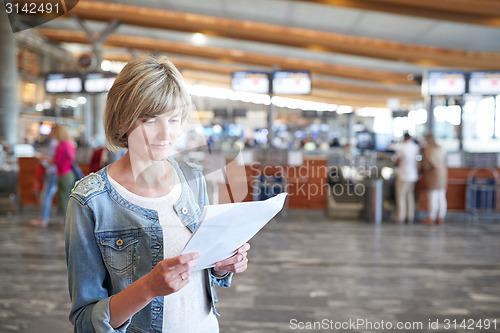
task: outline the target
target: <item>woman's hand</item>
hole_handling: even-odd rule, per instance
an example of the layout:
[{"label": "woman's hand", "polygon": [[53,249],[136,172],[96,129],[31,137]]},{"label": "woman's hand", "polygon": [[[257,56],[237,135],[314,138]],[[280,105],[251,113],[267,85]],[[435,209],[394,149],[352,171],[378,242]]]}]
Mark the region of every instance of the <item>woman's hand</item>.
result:
[{"label": "woman's hand", "polygon": [[223,276],[228,272],[239,273],[244,272],[247,268],[248,260],[247,256],[247,252],[250,248],[250,246],[247,242],[238,249],[236,254],[231,257],[221,261],[217,262],[213,269],[216,276]]},{"label": "woman's hand", "polygon": [[164,259],[155,266],[153,270],[111,298],[109,305],[110,311],[110,325],[114,328],[120,327],[123,324],[136,313],[142,309],[156,297],[171,294],[180,290],[189,282],[189,269],[195,266],[195,259],[199,258],[200,253],[195,252],[191,253],[185,254],[172,258]]},{"label": "woman's hand", "polygon": [[192,252],[194,253],[183,254],[176,257],[165,259],[158,263],[151,272],[147,274],[148,286],[150,289],[153,297],[169,295],[178,291],[184,287],[189,282],[190,268],[193,268],[196,264],[195,259],[199,258],[200,254],[199,252]]}]

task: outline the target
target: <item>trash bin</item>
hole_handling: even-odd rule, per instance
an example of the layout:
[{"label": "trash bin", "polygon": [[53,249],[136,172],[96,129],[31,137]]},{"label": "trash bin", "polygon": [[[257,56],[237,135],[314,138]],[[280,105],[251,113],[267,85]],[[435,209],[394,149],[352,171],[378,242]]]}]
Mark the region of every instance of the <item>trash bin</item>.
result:
[{"label": "trash bin", "polygon": [[369,222],[373,222],[379,225],[382,221],[383,201],[383,179],[366,179],[365,182],[365,202],[364,213],[365,219]]}]

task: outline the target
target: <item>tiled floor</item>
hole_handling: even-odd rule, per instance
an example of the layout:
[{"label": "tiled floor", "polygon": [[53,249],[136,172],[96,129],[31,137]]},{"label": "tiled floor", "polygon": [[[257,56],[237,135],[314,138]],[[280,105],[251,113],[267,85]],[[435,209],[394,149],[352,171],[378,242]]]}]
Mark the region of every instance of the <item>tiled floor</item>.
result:
[{"label": "tiled floor", "polygon": [[[321,211],[290,211],[287,219],[274,220],[251,241],[249,270],[235,277],[231,289],[218,290],[221,333],[259,332],[500,332],[500,224],[490,223],[470,224],[458,218],[450,217],[445,226],[403,225],[330,221]],[[22,217],[0,218],[0,332],[47,333],[71,332],[72,328],[67,319],[69,298],[67,292],[66,269],[62,226],[52,226],[43,230],[28,226],[29,212],[25,212]],[[407,329],[395,329],[396,325],[407,325]],[[490,329],[484,329],[489,319]]]}]

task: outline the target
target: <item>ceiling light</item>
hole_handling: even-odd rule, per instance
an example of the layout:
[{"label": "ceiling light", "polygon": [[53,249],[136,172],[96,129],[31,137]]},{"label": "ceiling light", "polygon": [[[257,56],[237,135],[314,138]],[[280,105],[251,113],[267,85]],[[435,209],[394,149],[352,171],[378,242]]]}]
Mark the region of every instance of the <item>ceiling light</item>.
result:
[{"label": "ceiling light", "polygon": [[204,34],[200,33],[194,33],[192,36],[192,40],[193,44],[198,45],[198,46],[205,45],[207,40]]}]

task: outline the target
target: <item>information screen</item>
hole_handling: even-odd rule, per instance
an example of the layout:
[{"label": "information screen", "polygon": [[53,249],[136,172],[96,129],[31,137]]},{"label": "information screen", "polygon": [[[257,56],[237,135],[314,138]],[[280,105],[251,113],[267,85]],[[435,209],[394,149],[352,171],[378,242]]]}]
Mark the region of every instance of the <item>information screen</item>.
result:
[{"label": "information screen", "polygon": [[427,87],[429,95],[460,95],[464,94],[466,90],[465,87],[465,73],[461,72],[429,72],[428,74]]},{"label": "information screen", "polygon": [[83,88],[83,84],[81,76],[77,73],[73,74],[63,73],[52,73],[46,75],[45,88],[47,93],[77,93],[82,92]]},{"label": "information screen", "polygon": [[309,72],[305,71],[278,71],[273,73],[273,94],[310,94],[311,90],[311,77]]},{"label": "information screen", "polygon": [[233,72],[231,84],[234,91],[239,91],[256,93],[269,94],[269,77],[268,73],[264,72]]},{"label": "information screen", "polygon": [[114,82],[116,78],[116,74],[112,73],[88,73],[85,78],[84,87],[85,91],[89,93],[101,93],[108,92]]},{"label": "information screen", "polygon": [[469,91],[471,94],[492,95],[500,95],[500,72],[473,72],[470,74],[469,85]]}]

